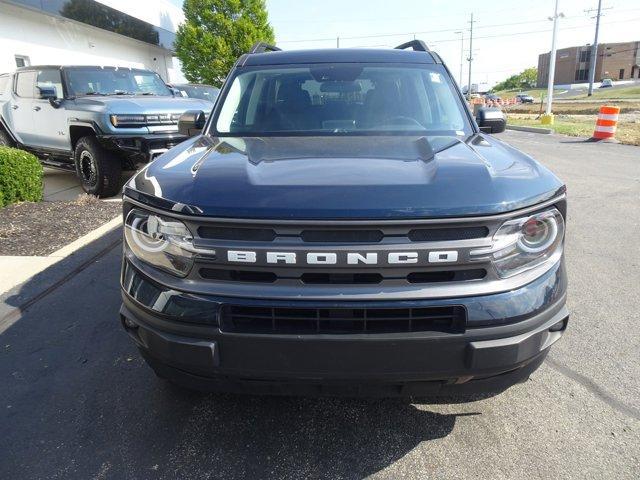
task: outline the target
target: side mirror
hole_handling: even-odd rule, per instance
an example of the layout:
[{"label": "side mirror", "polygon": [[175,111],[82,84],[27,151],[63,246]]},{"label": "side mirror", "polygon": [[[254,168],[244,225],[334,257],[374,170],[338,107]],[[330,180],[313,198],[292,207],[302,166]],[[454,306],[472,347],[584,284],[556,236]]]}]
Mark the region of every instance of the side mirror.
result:
[{"label": "side mirror", "polygon": [[51,86],[38,86],[37,88],[39,92],[39,98],[42,99],[54,99],[54,101],[57,97],[56,91],[55,87]]},{"label": "side mirror", "polygon": [[37,86],[39,94],[38,98],[48,100],[50,104],[53,108],[59,108],[62,100],[58,100],[55,87],[51,86]]},{"label": "side mirror", "polygon": [[180,134],[190,137],[201,134],[206,122],[205,113],[200,110],[190,110],[183,113],[180,117],[178,123],[178,130]]},{"label": "side mirror", "polygon": [[477,124],[482,132],[493,134],[504,132],[506,128],[506,118],[502,110],[495,108],[479,108],[476,117]]}]

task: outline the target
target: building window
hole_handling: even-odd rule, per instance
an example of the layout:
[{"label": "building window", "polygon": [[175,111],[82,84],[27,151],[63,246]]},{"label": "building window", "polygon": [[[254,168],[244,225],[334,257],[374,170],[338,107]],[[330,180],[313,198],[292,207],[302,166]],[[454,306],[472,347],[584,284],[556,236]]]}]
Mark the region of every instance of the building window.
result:
[{"label": "building window", "polygon": [[619,72],[619,78],[621,81],[624,77],[624,69],[620,69]]},{"label": "building window", "polygon": [[15,59],[16,67],[22,67],[29,66],[31,65],[29,56],[19,55],[15,55]]},{"label": "building window", "polygon": [[585,69],[580,69],[576,70],[575,76],[575,80],[578,81],[582,81],[587,80],[588,76],[588,73],[589,69],[587,68]]},{"label": "building window", "polygon": [[582,50],[584,51],[580,51],[579,60],[581,62],[590,62],[591,52],[590,50]]}]

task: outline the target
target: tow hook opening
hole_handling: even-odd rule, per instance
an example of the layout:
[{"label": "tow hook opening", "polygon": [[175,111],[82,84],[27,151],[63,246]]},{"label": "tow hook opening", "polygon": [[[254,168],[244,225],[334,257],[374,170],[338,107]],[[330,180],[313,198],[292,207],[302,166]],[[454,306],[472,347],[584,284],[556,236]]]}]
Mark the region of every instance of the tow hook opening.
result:
[{"label": "tow hook opening", "polygon": [[549,328],[549,332],[557,332],[564,331],[566,328],[568,323],[569,317],[567,316],[562,320],[556,323]]}]

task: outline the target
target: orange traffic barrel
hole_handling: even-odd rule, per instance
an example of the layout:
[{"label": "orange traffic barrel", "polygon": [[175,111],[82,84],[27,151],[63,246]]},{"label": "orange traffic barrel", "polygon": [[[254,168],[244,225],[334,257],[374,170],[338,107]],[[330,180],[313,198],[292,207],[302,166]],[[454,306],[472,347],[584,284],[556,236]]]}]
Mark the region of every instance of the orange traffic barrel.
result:
[{"label": "orange traffic barrel", "polygon": [[612,139],[615,135],[620,109],[619,107],[611,106],[601,106],[598,115],[592,139],[595,140]]}]

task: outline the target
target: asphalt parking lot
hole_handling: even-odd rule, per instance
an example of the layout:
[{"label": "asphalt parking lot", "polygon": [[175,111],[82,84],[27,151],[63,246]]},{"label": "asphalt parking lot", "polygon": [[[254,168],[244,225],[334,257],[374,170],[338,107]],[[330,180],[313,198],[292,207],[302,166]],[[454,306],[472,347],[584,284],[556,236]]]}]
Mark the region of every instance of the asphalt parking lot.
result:
[{"label": "asphalt parking lot", "polygon": [[574,138],[506,131],[500,138],[540,159],[567,183],[570,204],[567,249],[570,279],[569,304],[571,319],[568,331],[530,381],[499,395],[469,403],[387,400],[267,397],[198,394],[177,389],[157,379],[148,369],[118,323],[120,250],[117,230],[78,254],[73,272],[64,272],[64,264],[4,297],[0,312],[0,478],[4,479],[303,478],[577,478],[640,478],[640,317],[637,306],[640,299],[640,147],[586,143]]}]

